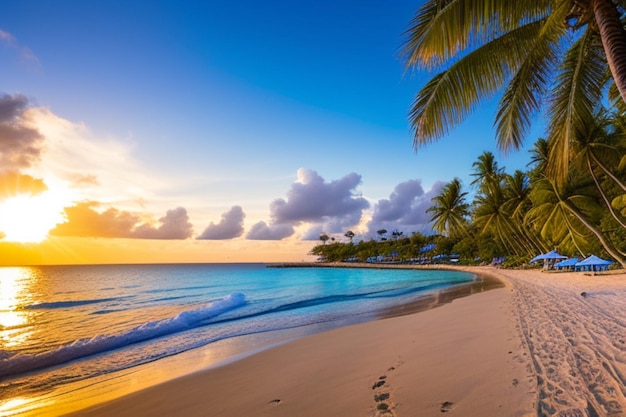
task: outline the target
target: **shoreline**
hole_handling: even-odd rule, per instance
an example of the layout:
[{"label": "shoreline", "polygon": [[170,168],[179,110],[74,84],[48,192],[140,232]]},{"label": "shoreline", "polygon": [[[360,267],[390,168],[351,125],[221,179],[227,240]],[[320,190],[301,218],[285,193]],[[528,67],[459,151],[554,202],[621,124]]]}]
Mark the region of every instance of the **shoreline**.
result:
[{"label": "shoreline", "polygon": [[[488,374],[502,375],[501,362],[515,370],[505,373],[500,385],[501,394],[510,397],[514,379],[523,380],[525,370],[519,359],[513,359],[510,352],[516,350],[514,332],[506,327],[508,314],[502,314],[506,298],[506,284],[487,271],[463,270],[485,278],[469,284],[462,284],[449,291],[442,290],[440,296],[381,312],[379,319],[303,337],[223,366],[200,371],[78,412],[73,415],[100,416],[111,415],[130,416],[182,414],[192,416],[211,414],[228,416],[249,415],[396,415],[404,408],[424,408],[424,404],[407,405],[401,395],[386,391],[394,380],[410,379],[406,385],[470,385],[476,388],[489,381],[484,372],[485,365],[489,370]],[[461,341],[473,341],[470,356],[480,355],[480,361],[464,356],[442,363],[439,356]],[[456,408],[462,400],[451,394],[451,399],[428,405],[434,416],[449,408]],[[476,412],[492,412],[517,409],[522,400],[512,401],[513,408],[499,403],[495,409],[484,398]],[[412,265],[381,265],[387,269],[453,269],[416,267]],[[412,368],[416,355],[424,360],[419,372]],[[492,315],[497,316],[498,326],[494,329],[486,319]],[[482,346],[482,339],[496,340],[489,350]],[[415,377],[429,379],[429,384],[412,382]],[[523,389],[515,390],[514,397],[528,396]],[[480,329],[475,327],[477,316],[482,317]],[[466,367],[461,376],[453,370],[460,367]],[[430,398],[427,390],[421,398],[422,403]],[[437,378],[431,374],[444,373],[447,378]],[[395,349],[409,350],[400,356]],[[420,343],[421,336],[433,341]],[[485,290],[495,285],[500,288],[492,291]],[[419,344],[419,353],[410,351]],[[495,355],[500,361],[489,364]],[[457,317],[463,317],[462,321],[455,323]],[[378,363],[375,371],[371,361]],[[357,263],[345,267],[360,267]],[[433,349],[432,343],[442,344]],[[417,326],[408,332],[407,327]],[[374,387],[384,380],[384,385]],[[447,329],[451,324],[455,331]]]},{"label": "shoreline", "polygon": [[494,277],[505,284],[502,288],[456,299],[452,302],[416,314],[412,311],[391,313],[384,318],[303,337],[223,366],[200,371],[78,412],[74,415],[89,416],[208,415],[236,416],[240,415],[305,416],[311,415],[432,416],[454,411],[467,416],[492,415],[523,416],[544,415],[583,416],[603,415],[626,416],[626,341],[626,273],[622,271],[592,276],[576,273],[547,274],[536,270],[508,270],[489,267],[395,265],[391,268],[447,269]]}]

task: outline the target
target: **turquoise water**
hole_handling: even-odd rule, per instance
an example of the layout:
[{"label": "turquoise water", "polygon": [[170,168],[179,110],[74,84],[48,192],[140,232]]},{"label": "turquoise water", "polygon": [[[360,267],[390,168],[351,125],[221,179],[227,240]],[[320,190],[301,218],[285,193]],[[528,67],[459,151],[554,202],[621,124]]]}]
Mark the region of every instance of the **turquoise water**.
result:
[{"label": "turquoise water", "polygon": [[18,399],[37,398],[81,383],[84,387],[104,376],[129,371],[148,363],[158,363],[172,357],[227,341],[237,345],[237,353],[259,349],[252,335],[264,335],[263,344],[271,343],[273,335],[289,329],[300,335],[374,319],[384,309],[410,302],[426,293],[473,280],[473,274],[443,271],[323,268],[269,268],[261,264],[194,264],[181,265],[67,266],[0,268],[0,415],[9,415],[18,409],[12,406]]}]

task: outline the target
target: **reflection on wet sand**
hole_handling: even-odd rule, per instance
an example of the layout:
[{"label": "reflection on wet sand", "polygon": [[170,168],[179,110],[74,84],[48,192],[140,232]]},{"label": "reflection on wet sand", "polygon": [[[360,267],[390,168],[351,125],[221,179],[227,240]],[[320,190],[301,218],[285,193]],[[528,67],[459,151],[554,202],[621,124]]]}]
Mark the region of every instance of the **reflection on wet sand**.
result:
[{"label": "reflection on wet sand", "polygon": [[434,308],[453,301],[455,299],[498,288],[502,288],[505,286],[499,279],[486,275],[484,276],[477,276],[476,280],[471,283],[459,285],[424,295],[411,302],[386,309],[380,313],[380,318],[387,318],[416,313]]}]

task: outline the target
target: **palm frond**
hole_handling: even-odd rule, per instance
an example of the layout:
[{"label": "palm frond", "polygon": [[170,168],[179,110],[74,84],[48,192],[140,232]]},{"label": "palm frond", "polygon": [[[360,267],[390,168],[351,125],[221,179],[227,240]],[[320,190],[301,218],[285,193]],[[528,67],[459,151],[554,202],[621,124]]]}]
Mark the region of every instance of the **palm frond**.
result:
[{"label": "palm frond", "polygon": [[518,150],[522,145],[525,137],[530,128],[532,116],[540,109],[541,99],[547,91],[551,74],[558,60],[559,39],[566,29],[564,22],[568,8],[561,6],[542,22],[541,26],[537,28],[536,40],[533,47],[506,89],[500,101],[495,122],[497,134],[497,141],[499,149],[505,153],[512,149]]},{"label": "palm frond", "polygon": [[594,109],[602,97],[602,75],[606,69],[606,60],[597,34],[588,28],[583,34],[568,50],[562,63],[555,87],[551,93],[550,107],[548,112],[550,121],[549,132],[550,153],[547,172],[548,176],[555,179],[560,184],[564,183],[568,172],[570,143],[578,131],[583,131],[585,125],[593,120]]},{"label": "palm frond", "polygon": [[433,69],[471,47],[476,47],[492,40],[507,31],[542,18],[550,13],[551,0],[517,1],[470,0],[428,0],[420,7],[404,34],[406,38],[401,54],[405,57],[408,67],[418,66]]},{"label": "palm frond", "polygon": [[503,86],[513,71],[515,71],[532,50],[541,23],[532,23],[502,36],[465,56],[449,68],[432,78],[422,89],[415,98],[409,114],[409,118],[414,134],[414,147],[429,143],[440,138],[448,133],[452,127],[462,122],[476,107],[480,100],[492,97],[495,92]]}]

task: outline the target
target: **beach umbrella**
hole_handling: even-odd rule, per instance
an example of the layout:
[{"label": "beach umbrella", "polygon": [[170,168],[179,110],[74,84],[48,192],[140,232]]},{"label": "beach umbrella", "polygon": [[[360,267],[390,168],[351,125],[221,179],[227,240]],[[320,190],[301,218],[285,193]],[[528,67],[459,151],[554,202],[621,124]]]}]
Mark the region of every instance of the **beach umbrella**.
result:
[{"label": "beach umbrella", "polygon": [[578,258],[574,257],[576,258],[570,258],[556,263],[555,266],[558,267],[566,267],[575,266],[578,262]]},{"label": "beach umbrella", "polygon": [[549,252],[548,253],[539,255],[530,260],[530,263],[538,261],[543,260],[544,263],[543,268],[547,270],[552,268],[551,267],[551,262],[555,262],[555,260],[560,259],[567,259],[567,256],[562,255],[557,252],[556,250],[553,250]]},{"label": "beach umbrella", "polygon": [[567,256],[561,255],[555,250],[553,250],[549,252],[548,253],[539,255],[533,258],[530,262],[535,262],[541,260],[546,260],[563,259],[567,259]]},{"label": "beach umbrella", "polygon": [[558,262],[553,266],[556,268],[560,268],[558,269],[564,268],[571,269],[569,268],[574,268],[577,262],[578,262],[578,258],[576,256],[575,258],[571,258]]},{"label": "beach umbrella", "polygon": [[612,261],[602,259],[594,255],[592,255],[587,258],[575,264],[576,267],[589,267],[593,268],[597,266],[604,267],[608,266],[608,265],[612,264]]}]

